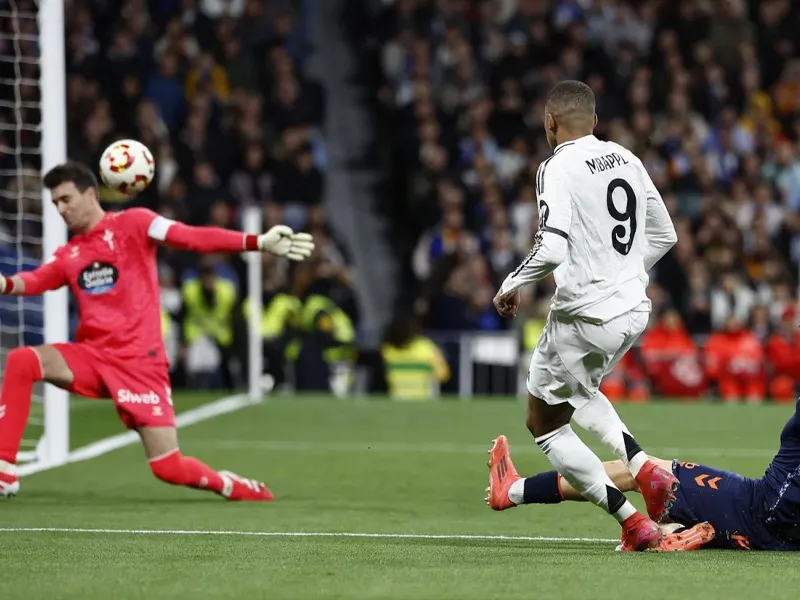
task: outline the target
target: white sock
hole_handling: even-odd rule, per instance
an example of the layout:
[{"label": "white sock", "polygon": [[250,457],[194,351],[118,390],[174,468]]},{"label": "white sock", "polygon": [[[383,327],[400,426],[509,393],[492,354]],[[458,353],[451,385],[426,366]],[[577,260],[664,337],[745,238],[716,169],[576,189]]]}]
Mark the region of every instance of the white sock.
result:
[{"label": "white sock", "polygon": [[622,421],[608,398],[599,391],[588,403],[573,414],[574,421],[582,428],[592,433],[621,460],[626,464],[635,478],[649,458],[638,444]]},{"label": "white sock", "polygon": [[616,487],[606,473],[601,461],[580,439],[574,432],[569,424],[543,436],[534,439],[546,455],[551,463],[568,482],[587,499],[612,514],[620,523],[638,511],[633,506]]},{"label": "white sock", "polygon": [[508,496],[509,501],[516,505],[520,505],[524,502],[524,498],[525,478],[521,478],[512,483],[509,489]]},{"label": "white sock", "polygon": [[16,476],[17,472],[17,468],[14,464],[1,460],[0,461],[0,473],[2,473],[13,476]]},{"label": "white sock", "polygon": [[642,467],[646,464],[649,459],[648,455],[645,454],[644,451],[640,451],[631,458],[628,462],[628,468],[635,479],[638,475]]}]

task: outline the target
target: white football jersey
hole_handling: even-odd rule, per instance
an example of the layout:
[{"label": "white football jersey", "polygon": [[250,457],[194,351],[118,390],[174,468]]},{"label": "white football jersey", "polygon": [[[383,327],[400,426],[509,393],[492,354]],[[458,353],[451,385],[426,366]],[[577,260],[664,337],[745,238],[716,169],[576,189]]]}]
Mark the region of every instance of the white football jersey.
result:
[{"label": "white football jersey", "polygon": [[642,163],[633,153],[616,143],[602,141],[590,135],[558,145],[552,156],[540,165],[535,182],[539,212],[539,227],[532,250],[520,266],[505,279],[501,292],[510,292],[553,273],[557,287],[551,309],[554,314],[604,322],[644,304],[649,308],[646,290],[649,280],[647,272],[678,240],[664,203]]}]

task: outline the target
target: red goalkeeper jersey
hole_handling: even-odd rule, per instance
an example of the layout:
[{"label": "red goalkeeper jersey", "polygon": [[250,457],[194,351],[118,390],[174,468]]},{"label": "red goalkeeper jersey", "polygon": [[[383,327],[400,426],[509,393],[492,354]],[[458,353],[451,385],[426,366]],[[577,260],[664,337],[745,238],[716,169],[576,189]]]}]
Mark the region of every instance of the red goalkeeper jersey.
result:
[{"label": "red goalkeeper jersey", "polygon": [[77,341],[91,344],[114,356],[126,358],[146,358],[167,361],[161,330],[160,297],[157,272],[156,254],[159,243],[182,249],[204,252],[239,252],[257,249],[257,239],[239,232],[209,227],[196,228],[169,220],[149,210],[137,208],[115,213],[106,213],[102,220],[89,232],[75,236],[65,245],[58,249],[50,261],[33,271],[19,274],[25,284],[24,295],[36,295],[68,285],[77,299],[79,310],[79,325],[76,335]]}]

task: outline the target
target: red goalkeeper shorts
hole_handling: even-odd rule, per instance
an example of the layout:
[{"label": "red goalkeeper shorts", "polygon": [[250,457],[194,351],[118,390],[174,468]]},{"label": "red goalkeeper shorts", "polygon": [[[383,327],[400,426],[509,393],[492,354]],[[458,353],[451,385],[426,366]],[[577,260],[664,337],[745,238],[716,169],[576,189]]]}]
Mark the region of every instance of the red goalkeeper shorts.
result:
[{"label": "red goalkeeper shorts", "polygon": [[97,348],[81,343],[53,344],[61,354],[74,375],[74,380],[68,390],[78,395],[89,398],[109,398],[113,400],[118,413],[127,428],[132,429],[147,427],[175,427],[175,420],[168,369],[165,363],[138,359],[122,359],[107,355]]}]

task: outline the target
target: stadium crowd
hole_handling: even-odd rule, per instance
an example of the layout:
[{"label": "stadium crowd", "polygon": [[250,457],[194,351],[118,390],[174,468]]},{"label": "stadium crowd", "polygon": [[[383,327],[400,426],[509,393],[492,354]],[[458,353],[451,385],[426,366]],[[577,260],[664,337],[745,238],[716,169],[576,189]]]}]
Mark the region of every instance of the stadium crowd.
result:
[{"label": "stadium crowd", "polygon": [[[800,375],[795,294],[800,251],[800,53],[795,34],[800,26],[800,8],[788,0],[640,0],[439,0],[390,0],[378,20],[380,76],[375,88],[381,123],[392,128],[397,144],[392,154],[393,214],[404,240],[414,294],[405,300],[432,330],[498,329],[510,326],[496,316],[491,300],[502,279],[527,254],[538,222],[533,180],[539,163],[550,154],[543,131],[543,98],[552,85],[561,79],[580,79],[590,84],[597,96],[598,137],[619,142],[639,154],[664,197],[680,238],[677,246],[652,272],[649,293],[654,305],[653,328],[643,340],[645,351],[618,368],[619,395],[634,392],[644,364],[656,373],[656,356],[673,353],[691,357],[692,373],[677,376],[703,389],[710,383],[725,398],[791,397]],[[553,289],[552,281],[537,287],[526,317],[541,320]],[[660,392],[678,393],[656,377],[647,384]]]},{"label": "stadium crowd", "polygon": [[[131,203],[103,188],[100,195],[109,209],[143,206],[194,225],[212,225],[241,229],[243,208],[254,206],[261,208],[265,227],[282,222],[315,235],[318,251],[310,262],[298,268],[271,260],[265,268],[263,334],[269,371],[280,383],[288,347],[293,343],[294,359],[303,356],[317,334],[331,338],[322,315],[357,326],[358,313],[350,283],[348,250],[330,228],[323,206],[327,149],[320,133],[325,117],[323,88],[303,69],[311,48],[307,30],[313,2],[286,0],[127,0],[120,2],[66,1],[66,63],[68,154],[71,159],[95,166],[108,143],[127,136],[144,142],[153,151],[158,167],[155,182]],[[246,268],[239,257],[212,257],[199,262],[196,255],[165,250],[158,256],[164,327],[173,361],[175,385],[232,386],[244,379]],[[40,192],[38,153],[38,87],[30,83],[38,79],[35,0],[18,0],[10,7],[17,18],[2,19],[3,89],[2,168],[3,269],[13,273],[22,264],[35,263],[41,251]],[[15,300],[2,312],[5,330],[20,316]],[[312,296],[330,299],[311,314],[308,299]],[[327,342],[352,344],[351,338]]]}]

